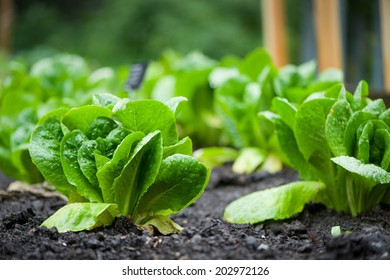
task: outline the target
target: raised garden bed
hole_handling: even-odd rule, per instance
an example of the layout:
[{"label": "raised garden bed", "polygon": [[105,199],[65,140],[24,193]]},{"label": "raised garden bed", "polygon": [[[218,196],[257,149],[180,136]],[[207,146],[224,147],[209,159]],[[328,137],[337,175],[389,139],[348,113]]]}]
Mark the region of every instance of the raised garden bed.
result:
[{"label": "raised garden bed", "polygon": [[[36,187],[22,188],[16,186],[20,190],[6,191],[9,181],[1,176],[0,185],[2,190],[0,194],[0,259],[92,259],[175,259],[269,259],[273,260],[290,259],[390,259],[390,207],[380,205],[368,212],[355,217],[335,212],[317,204],[309,204],[302,213],[288,220],[267,222],[255,225],[245,225],[229,224],[223,220],[223,211],[228,203],[250,192],[298,180],[296,173],[288,168],[273,175],[266,173],[255,173],[249,176],[231,174],[230,165],[213,170],[209,184],[202,196],[192,205],[173,217],[174,221],[184,226],[184,230],[179,234],[165,236],[157,233],[153,236],[148,232],[138,230],[127,217],[117,219],[112,226],[74,233],[59,233],[54,229],[41,228],[40,224],[51,214],[66,203],[62,198],[52,193],[43,192]],[[332,226],[340,226],[342,233],[338,238],[331,235]],[[14,183],[10,186],[15,189]]]}]

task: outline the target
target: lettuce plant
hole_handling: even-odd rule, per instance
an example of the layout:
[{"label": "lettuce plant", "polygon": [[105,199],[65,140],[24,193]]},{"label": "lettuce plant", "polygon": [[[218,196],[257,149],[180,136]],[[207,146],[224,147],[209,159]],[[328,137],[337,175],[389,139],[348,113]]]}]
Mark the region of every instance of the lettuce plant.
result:
[{"label": "lettuce plant", "polygon": [[31,161],[28,150],[28,145],[31,133],[39,118],[49,111],[59,107],[71,107],[84,105],[90,103],[94,94],[115,89],[116,74],[112,68],[100,68],[93,71],[85,59],[76,55],[61,54],[36,61],[31,67],[24,63],[16,60],[9,61],[6,73],[0,81],[0,170],[10,177],[30,183],[43,182],[43,176]]},{"label": "lettuce plant", "polygon": [[[210,76],[210,83],[215,89],[215,109],[223,124],[223,131],[228,139],[227,143],[230,147],[216,147],[202,149],[197,151],[195,155],[204,162],[214,162],[218,164],[213,158],[220,158],[224,160],[233,161],[233,171],[237,173],[251,173],[257,169],[273,172],[281,170],[283,161],[275,136],[273,126],[267,119],[258,117],[258,112],[271,110],[272,100],[275,97],[285,98],[293,103],[302,103],[304,99],[314,92],[326,89],[343,79],[340,71],[330,69],[316,76],[316,63],[311,61],[298,66],[288,65],[278,70],[274,65],[268,53],[262,49],[257,49],[250,53],[236,64],[225,67],[218,67],[213,70]],[[231,147],[238,151],[233,155]]]},{"label": "lettuce plant", "polygon": [[44,178],[32,163],[27,148],[30,133],[38,119],[36,111],[39,97],[40,96],[38,82],[31,78],[28,73],[25,65],[16,61],[10,61],[7,66],[6,74],[0,81],[0,171],[10,177],[31,183],[41,182]]},{"label": "lettuce plant", "polygon": [[270,219],[282,219],[287,218],[301,211],[306,203],[313,201],[321,203],[334,210],[351,214],[355,216],[370,209],[378,203],[389,203],[388,188],[390,181],[390,109],[386,109],[383,100],[379,99],[374,101],[368,98],[368,86],[363,80],[358,86],[354,94],[348,93],[341,84],[333,87],[326,91],[311,95],[299,106],[295,105],[283,98],[274,98],[273,103],[274,112],[265,112],[261,114],[272,120],[275,126],[275,132],[282,151],[290,166],[298,171],[304,181],[256,192],[232,202],[225,210],[225,217],[228,221],[243,223],[255,223]]},{"label": "lettuce plant", "polygon": [[176,127],[175,110],[184,98],[171,99],[167,104],[154,100],[137,100],[121,99],[109,94],[101,94],[96,96],[94,104],[70,109],[58,109],[50,112],[40,119],[31,136],[29,151],[32,159],[47,181],[55,186],[57,190],[68,197],[68,204],[49,217],[42,225],[49,228],[56,227],[60,232],[84,230],[110,224],[116,216],[129,216],[137,226],[148,228],[153,226],[164,234],[180,231],[181,227],[172,221],[169,216],[192,204],[201,194],[206,186],[209,176],[209,169],[192,157],[192,141],[187,137],[179,141]]}]

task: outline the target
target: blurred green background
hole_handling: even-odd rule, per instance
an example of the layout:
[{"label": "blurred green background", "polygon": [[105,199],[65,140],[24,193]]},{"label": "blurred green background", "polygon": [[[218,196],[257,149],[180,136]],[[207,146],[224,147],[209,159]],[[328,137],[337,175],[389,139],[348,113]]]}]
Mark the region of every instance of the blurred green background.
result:
[{"label": "blurred green background", "polygon": [[[66,52],[75,53],[106,66],[114,66],[133,63],[138,61],[158,59],[165,50],[171,49],[184,54],[197,50],[214,59],[218,59],[230,54],[242,57],[254,49],[263,46],[262,37],[261,10],[260,0],[116,0],[70,0],[66,1],[44,0],[0,0],[0,2],[12,2],[14,6],[14,15],[11,40],[12,54],[21,55],[32,61],[55,52]],[[382,65],[379,31],[379,7],[378,0],[340,0],[343,42],[345,81],[353,84],[363,79],[367,80],[372,88],[383,88]],[[313,17],[313,0],[285,0],[288,36],[288,50],[291,64],[299,64],[316,57],[316,50]]]},{"label": "blurred green background", "polygon": [[105,65],[115,65],[142,60],[157,59],[165,49],[171,49],[185,54],[196,49],[215,59],[231,53],[238,55],[243,55],[261,45],[260,9],[258,0],[206,0],[188,1],[166,0],[117,0],[113,1],[95,0],[79,0],[57,1],[50,0],[30,1],[20,1],[15,1],[16,15],[14,26],[13,48],[16,53],[20,53],[33,50],[40,53],[55,50],[77,53],[85,57],[96,59]]}]

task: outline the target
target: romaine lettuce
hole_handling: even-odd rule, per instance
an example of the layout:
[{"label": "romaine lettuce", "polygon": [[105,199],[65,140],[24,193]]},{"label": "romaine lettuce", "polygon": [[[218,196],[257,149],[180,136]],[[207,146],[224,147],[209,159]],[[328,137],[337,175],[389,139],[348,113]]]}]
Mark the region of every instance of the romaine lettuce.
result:
[{"label": "romaine lettuce", "polygon": [[[33,161],[48,182],[69,198],[68,204],[55,213],[41,225],[48,227],[55,227],[60,231],[78,231],[112,223],[115,216],[129,216],[138,226],[148,228],[153,225],[163,234],[181,231],[181,227],[169,219],[169,215],[176,213],[193,203],[201,194],[207,185],[209,174],[209,169],[192,157],[192,143],[188,137],[179,141],[176,127],[175,110],[177,106],[169,106],[157,100],[139,100],[119,99],[104,93],[94,98],[96,104],[69,109],[58,109],[49,113],[40,120],[32,133],[29,150]],[[177,99],[168,104],[172,104],[183,101],[183,99]]]}]

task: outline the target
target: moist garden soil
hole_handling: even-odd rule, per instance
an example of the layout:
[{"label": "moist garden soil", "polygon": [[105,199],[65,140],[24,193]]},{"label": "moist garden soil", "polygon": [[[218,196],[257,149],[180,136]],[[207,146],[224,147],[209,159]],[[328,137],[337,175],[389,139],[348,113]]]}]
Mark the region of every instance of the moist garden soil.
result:
[{"label": "moist garden soil", "polygon": [[[230,166],[224,166],[213,170],[209,184],[204,193],[194,204],[173,217],[174,221],[184,226],[184,230],[179,234],[165,236],[158,233],[152,235],[148,232],[137,229],[128,218],[118,218],[111,226],[74,233],[59,233],[54,229],[40,227],[41,223],[50,215],[66,203],[62,197],[49,190],[47,185],[24,186],[0,175],[0,259],[87,259],[91,260],[102,259],[124,260],[129,259],[176,259],[269,259],[273,260],[302,259],[390,259],[390,206],[378,205],[371,211],[354,218],[349,215],[335,212],[317,204],[310,204],[299,214],[290,219],[281,221],[272,221],[255,225],[246,225],[230,224],[224,221],[223,216],[224,207],[230,202],[250,192],[299,180],[297,174],[288,168],[276,174],[256,173],[249,175],[236,175],[231,172]],[[332,226],[341,226],[342,235],[335,237],[330,234]]]}]

